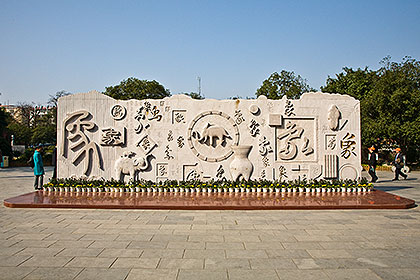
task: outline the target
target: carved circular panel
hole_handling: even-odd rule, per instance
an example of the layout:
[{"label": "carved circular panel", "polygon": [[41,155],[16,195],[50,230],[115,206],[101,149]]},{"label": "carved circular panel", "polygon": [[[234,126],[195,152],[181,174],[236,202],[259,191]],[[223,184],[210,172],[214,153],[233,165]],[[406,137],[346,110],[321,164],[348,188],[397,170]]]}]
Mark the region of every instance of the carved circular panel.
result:
[{"label": "carved circular panel", "polygon": [[111,116],[116,120],[121,120],[125,117],[126,113],[126,108],[124,106],[120,105],[116,104],[118,105],[114,105],[111,109]]},{"label": "carved circular panel", "polygon": [[340,179],[349,179],[354,180],[358,179],[359,175],[358,176],[358,171],[353,166],[349,164],[346,164],[341,167],[339,173],[340,171]]},{"label": "carved circular panel", "polygon": [[217,162],[222,161],[231,156],[233,152],[231,148],[232,145],[238,145],[239,141],[239,129],[233,118],[222,112],[218,111],[208,111],[200,114],[192,121],[188,129],[188,141],[191,151],[201,160],[209,162]]}]

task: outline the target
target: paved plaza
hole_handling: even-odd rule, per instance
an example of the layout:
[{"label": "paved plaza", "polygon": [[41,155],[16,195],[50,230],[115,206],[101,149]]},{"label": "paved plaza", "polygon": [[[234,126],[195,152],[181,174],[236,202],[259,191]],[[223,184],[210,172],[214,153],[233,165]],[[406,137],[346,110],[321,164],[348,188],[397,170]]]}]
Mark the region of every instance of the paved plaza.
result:
[{"label": "paved plaza", "polygon": [[[180,280],[189,279],[354,279],[420,279],[420,207],[406,210],[308,210],[230,211],[126,210],[15,209],[0,205],[0,279],[105,279],[176,279]],[[33,175],[31,168],[0,169],[0,200],[32,191]],[[392,182],[392,172],[378,172],[380,179],[376,185],[378,189],[420,201],[420,172],[411,172],[407,180]],[[51,176],[51,169],[47,169],[47,177]]]}]

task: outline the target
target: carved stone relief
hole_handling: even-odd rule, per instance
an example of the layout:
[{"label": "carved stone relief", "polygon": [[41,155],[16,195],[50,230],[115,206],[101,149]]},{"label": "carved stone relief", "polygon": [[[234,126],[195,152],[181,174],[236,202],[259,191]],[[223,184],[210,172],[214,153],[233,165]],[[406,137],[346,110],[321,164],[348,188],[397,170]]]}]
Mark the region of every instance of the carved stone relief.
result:
[{"label": "carved stone relief", "polygon": [[125,107],[117,104],[118,105],[114,105],[111,109],[111,116],[116,120],[123,120],[126,115],[127,111]]},{"label": "carved stone relief", "polygon": [[120,158],[116,160],[114,168],[115,168],[115,177],[119,180],[123,180],[123,175],[130,174],[130,180],[135,181],[137,180],[137,176],[139,171],[144,171],[149,168],[149,163],[146,156],[136,156],[136,152],[124,152]]},{"label": "carved stone relief", "polygon": [[314,139],[315,141],[314,132],[314,119],[285,119],[286,124],[284,129],[276,128],[277,141],[276,142],[277,159],[286,161],[295,160],[310,161],[314,160]]},{"label": "carved stone relief", "polygon": [[105,146],[123,146],[125,143],[126,135],[126,131],[125,127],[122,131],[117,131],[116,129],[112,128],[105,128],[103,129],[102,130],[102,134],[101,141],[100,145]]},{"label": "carved stone relief", "polygon": [[355,136],[354,134],[346,133],[346,134],[342,139],[340,142],[341,153],[341,157],[342,157],[345,159],[347,159],[353,155],[353,156],[357,156],[355,152],[356,146]]},{"label": "carved stone relief", "polygon": [[[82,161],[84,161],[84,170],[83,174],[89,175],[91,172],[93,162],[96,162],[98,168],[103,170],[101,154],[99,147],[95,142],[90,140],[84,131],[89,131],[94,132],[97,128],[96,124],[91,119],[92,117],[90,113],[84,110],[82,110],[69,114],[63,121],[64,132],[62,133],[63,137],[61,145],[61,155],[66,159],[68,155],[68,149],[78,154],[75,154],[71,161],[76,166]],[[69,142],[73,143],[70,146]]]},{"label": "carved stone relief", "polygon": [[331,105],[328,111],[328,120],[329,128],[334,131],[338,130],[339,126],[339,121],[341,117],[341,113],[336,105]]},{"label": "carved stone relief", "polygon": [[346,164],[341,167],[339,172],[340,176],[340,178],[345,178],[354,180],[358,178],[359,177],[359,173],[354,166],[353,166],[349,164]]},{"label": "carved stone relief", "polygon": [[337,136],[335,135],[327,135],[329,134],[325,135],[325,150],[330,151],[335,151],[337,147]]},{"label": "carved stone relief", "polygon": [[245,180],[249,180],[251,176],[253,169],[253,165],[249,159],[248,160],[248,156],[252,148],[252,146],[246,145],[235,145],[237,146],[232,146],[232,150],[234,151],[234,158],[230,165],[230,170],[232,178],[235,181],[240,179],[241,178]]},{"label": "carved stone relief", "polygon": [[219,111],[209,111],[200,114],[192,121],[188,129],[188,136],[187,140],[192,151],[195,156],[204,161],[211,162],[220,162],[230,157],[233,152],[230,147],[230,146],[239,144],[239,131],[238,126],[235,121],[231,117],[224,113]]},{"label": "carved stone relief", "polygon": [[251,136],[255,137],[260,134],[260,125],[255,119],[251,119],[249,126],[249,128]]},{"label": "carved stone relief", "polygon": [[[135,165],[134,159],[141,155],[149,159],[147,169],[136,171],[137,175],[146,180],[186,179],[190,180],[259,179],[259,178],[288,180],[307,177],[309,178],[353,176],[348,167],[339,172],[338,167],[347,164],[357,169],[360,165],[360,135],[359,102],[351,97],[337,94],[315,93],[304,93],[300,99],[292,100],[270,100],[260,97],[256,100],[212,100],[198,101],[182,95],[176,95],[159,100],[115,100],[100,93],[71,95],[59,100],[58,120],[59,178],[72,176],[91,178],[115,178],[117,170],[114,165],[117,161],[131,164],[134,169],[144,164]],[[249,172],[240,172],[233,168],[238,162],[231,146],[249,146],[253,147],[245,158],[241,159],[242,165],[248,165]],[[132,177],[128,168],[119,171],[118,177]],[[91,112],[103,112],[104,107],[107,113],[101,116],[100,122]]]},{"label": "carved stone relief", "polygon": [[168,178],[169,174],[169,167],[168,163],[157,163],[156,166],[156,176],[160,178]]},{"label": "carved stone relief", "polygon": [[294,111],[294,106],[292,102],[290,100],[286,99],[285,109],[284,112],[285,110],[285,115],[289,117],[293,116],[297,116],[296,115]]},{"label": "carved stone relief", "polygon": [[157,146],[157,143],[148,135],[144,135],[137,144],[137,147],[140,147],[144,153],[145,154],[147,155],[148,154]]},{"label": "carved stone relief", "polygon": [[203,176],[203,173],[197,162],[196,164],[188,165],[183,165],[183,180],[185,181],[189,181],[202,180]]},{"label": "carved stone relief", "polygon": [[333,154],[326,154],[324,160],[325,173],[324,178],[329,179],[334,179],[338,177],[338,156]]},{"label": "carved stone relief", "polygon": [[172,113],[172,124],[185,123],[186,123],[186,110],[173,110]]}]

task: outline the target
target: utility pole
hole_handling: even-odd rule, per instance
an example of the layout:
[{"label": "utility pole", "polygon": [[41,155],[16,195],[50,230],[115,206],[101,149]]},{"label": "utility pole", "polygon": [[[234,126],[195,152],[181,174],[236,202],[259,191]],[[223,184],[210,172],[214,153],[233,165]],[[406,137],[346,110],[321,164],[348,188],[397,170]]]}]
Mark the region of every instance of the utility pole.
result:
[{"label": "utility pole", "polygon": [[[198,83],[198,93],[201,97],[201,77],[199,76],[197,77]],[[203,96],[204,98],[204,95]]]}]

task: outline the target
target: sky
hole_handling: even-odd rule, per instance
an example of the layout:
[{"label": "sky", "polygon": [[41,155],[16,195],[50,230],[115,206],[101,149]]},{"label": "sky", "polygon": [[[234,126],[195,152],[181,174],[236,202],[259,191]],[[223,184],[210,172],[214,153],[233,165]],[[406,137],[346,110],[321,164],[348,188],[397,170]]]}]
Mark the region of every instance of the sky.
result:
[{"label": "sky", "polygon": [[292,71],[306,79],[309,85],[317,89],[324,85],[328,76],[334,76],[345,67],[378,69],[383,58],[390,55],[393,61],[400,61],[407,55],[420,60],[420,1],[397,0],[309,1],[228,0],[192,1],[123,1],[64,1],[58,0],[50,1],[0,0],[0,104],[16,104],[20,102],[33,102],[37,104],[46,104],[50,95],[62,90],[73,93],[86,92],[93,90],[104,91],[106,86],[113,86],[130,77],[158,81],[173,94],[198,91],[198,77],[201,77],[202,94],[207,98],[224,99],[235,96],[252,97],[261,85],[273,72]]}]

